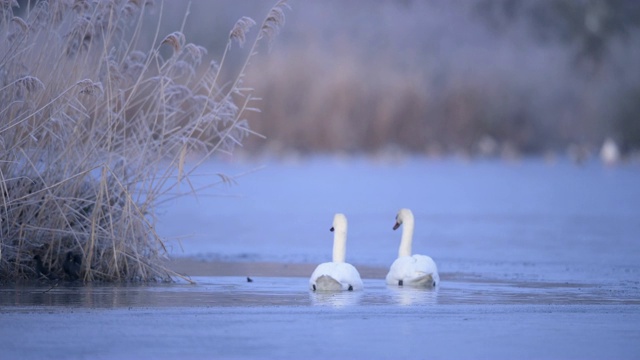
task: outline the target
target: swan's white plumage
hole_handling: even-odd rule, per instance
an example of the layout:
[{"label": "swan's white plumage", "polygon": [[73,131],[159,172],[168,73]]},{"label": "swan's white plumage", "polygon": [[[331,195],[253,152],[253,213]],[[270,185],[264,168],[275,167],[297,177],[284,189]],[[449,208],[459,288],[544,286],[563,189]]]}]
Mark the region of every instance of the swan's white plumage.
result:
[{"label": "swan's white plumage", "polygon": [[311,290],[325,291],[360,290],[364,287],[359,273],[353,265],[345,262],[346,248],[347,224],[346,217],[342,214],[335,214],[332,229],[334,233],[333,261],[320,264],[316,267],[309,280],[309,286]]},{"label": "swan's white plumage", "polygon": [[414,218],[412,212],[408,209],[401,209],[396,218],[395,230],[401,225],[403,225],[403,232],[398,257],[391,266],[386,278],[386,283],[390,285],[396,285],[420,287],[435,287],[440,281],[436,264],[431,257],[425,255],[411,254],[414,223]]},{"label": "swan's white plumage", "polygon": [[439,283],[439,276],[435,262],[428,256],[418,254],[410,256],[403,256],[396,259],[391,266],[389,272],[386,277],[387,284],[392,285],[399,285],[401,279],[403,286],[432,287]]},{"label": "swan's white plumage", "polygon": [[349,286],[353,290],[360,290],[363,286],[360,276],[356,268],[350,264],[346,263],[327,262],[319,265],[314,271],[311,276],[309,284],[311,289],[314,290],[313,286],[315,285],[315,290],[322,291],[334,291],[349,290]]}]

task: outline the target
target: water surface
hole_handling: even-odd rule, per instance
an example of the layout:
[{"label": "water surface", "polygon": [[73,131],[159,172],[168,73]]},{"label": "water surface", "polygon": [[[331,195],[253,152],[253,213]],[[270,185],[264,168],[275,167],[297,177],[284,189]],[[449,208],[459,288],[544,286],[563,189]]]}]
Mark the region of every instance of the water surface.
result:
[{"label": "water surface", "polygon": [[[516,162],[404,159],[382,162],[356,158],[344,159],[316,158],[300,162],[207,163],[204,175],[191,180],[195,188],[215,181],[215,173],[239,174],[261,167],[259,171],[237,178],[237,186],[206,188],[197,199],[188,196],[165,204],[158,215],[158,232],[167,237],[172,257],[188,257],[186,271],[196,283],[149,284],[145,285],[3,284],[0,288],[0,346],[2,359],[83,358],[401,358],[492,358],[635,359],[640,352],[640,168],[636,163],[607,168],[593,161],[581,167],[562,161],[552,163],[528,159]],[[435,290],[389,287],[381,280],[397,253],[400,233],[391,230],[398,208],[411,207],[416,218],[413,252],[431,255],[438,264],[442,281]],[[329,230],[334,212],[344,212],[349,220],[347,260],[363,270],[365,291],[317,294],[308,290],[308,277],[316,264],[330,260],[332,235]]]}]

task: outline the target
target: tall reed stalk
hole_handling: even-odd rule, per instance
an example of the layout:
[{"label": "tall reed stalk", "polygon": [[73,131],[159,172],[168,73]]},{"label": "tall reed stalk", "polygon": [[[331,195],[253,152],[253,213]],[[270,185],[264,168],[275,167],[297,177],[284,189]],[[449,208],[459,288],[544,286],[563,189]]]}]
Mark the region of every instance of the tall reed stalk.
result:
[{"label": "tall reed stalk", "polygon": [[[160,262],[166,255],[165,244],[155,231],[155,208],[159,201],[174,193],[179,184],[187,183],[201,163],[215,154],[232,152],[252,132],[244,119],[246,112],[258,110],[252,107],[252,89],[243,86],[245,70],[260,41],[273,36],[284,23],[285,1],[280,1],[270,10],[253,42],[239,74],[230,84],[220,84],[229,65],[226,55],[234,43],[243,44],[254,21],[243,16],[230,32],[224,55],[219,63],[203,64],[207,52],[203,47],[187,42],[181,30],[162,37],[157,29],[153,43],[145,46],[141,32],[146,7],[157,6],[161,14],[164,6],[147,0],[119,0],[91,1],[52,0],[38,2],[20,18],[13,13],[15,1],[0,1],[0,172],[0,281],[34,278],[61,279],[79,277],[85,281],[136,281],[169,280],[175,275]],[[161,47],[171,47],[172,55],[165,59],[161,54]],[[196,163],[186,164],[191,154],[201,154]]]}]

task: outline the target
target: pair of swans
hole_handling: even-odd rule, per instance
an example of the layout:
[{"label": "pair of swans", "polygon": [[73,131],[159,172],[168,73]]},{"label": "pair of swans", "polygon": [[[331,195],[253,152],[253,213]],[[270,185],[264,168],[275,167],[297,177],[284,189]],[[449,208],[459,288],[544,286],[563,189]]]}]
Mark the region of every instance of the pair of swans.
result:
[{"label": "pair of swans", "polygon": [[[396,216],[396,222],[393,228],[395,230],[404,224],[398,258],[393,262],[386,277],[387,285],[422,287],[434,287],[440,282],[436,264],[431,257],[424,255],[412,254],[412,242],[414,226],[414,218],[410,209],[401,209]],[[363,283],[357,270],[353,265],[345,262],[347,229],[347,221],[345,215],[339,213],[334,216],[333,225],[330,230],[334,232],[333,261],[319,264],[311,276],[309,282],[310,289],[314,291],[348,291],[359,290],[363,289]]]}]

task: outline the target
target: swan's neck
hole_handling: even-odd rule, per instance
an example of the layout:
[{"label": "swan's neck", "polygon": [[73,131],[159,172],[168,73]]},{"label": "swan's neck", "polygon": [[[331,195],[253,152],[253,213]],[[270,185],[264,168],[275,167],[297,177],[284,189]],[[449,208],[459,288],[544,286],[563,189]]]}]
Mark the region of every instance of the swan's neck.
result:
[{"label": "swan's neck", "polygon": [[406,256],[412,256],[412,242],[414,227],[414,223],[413,219],[405,219],[403,222],[402,231],[402,235],[399,250],[399,257]]},{"label": "swan's neck", "polygon": [[333,257],[333,262],[338,263],[344,263],[346,255],[346,240],[347,234],[346,230],[334,230]]}]

